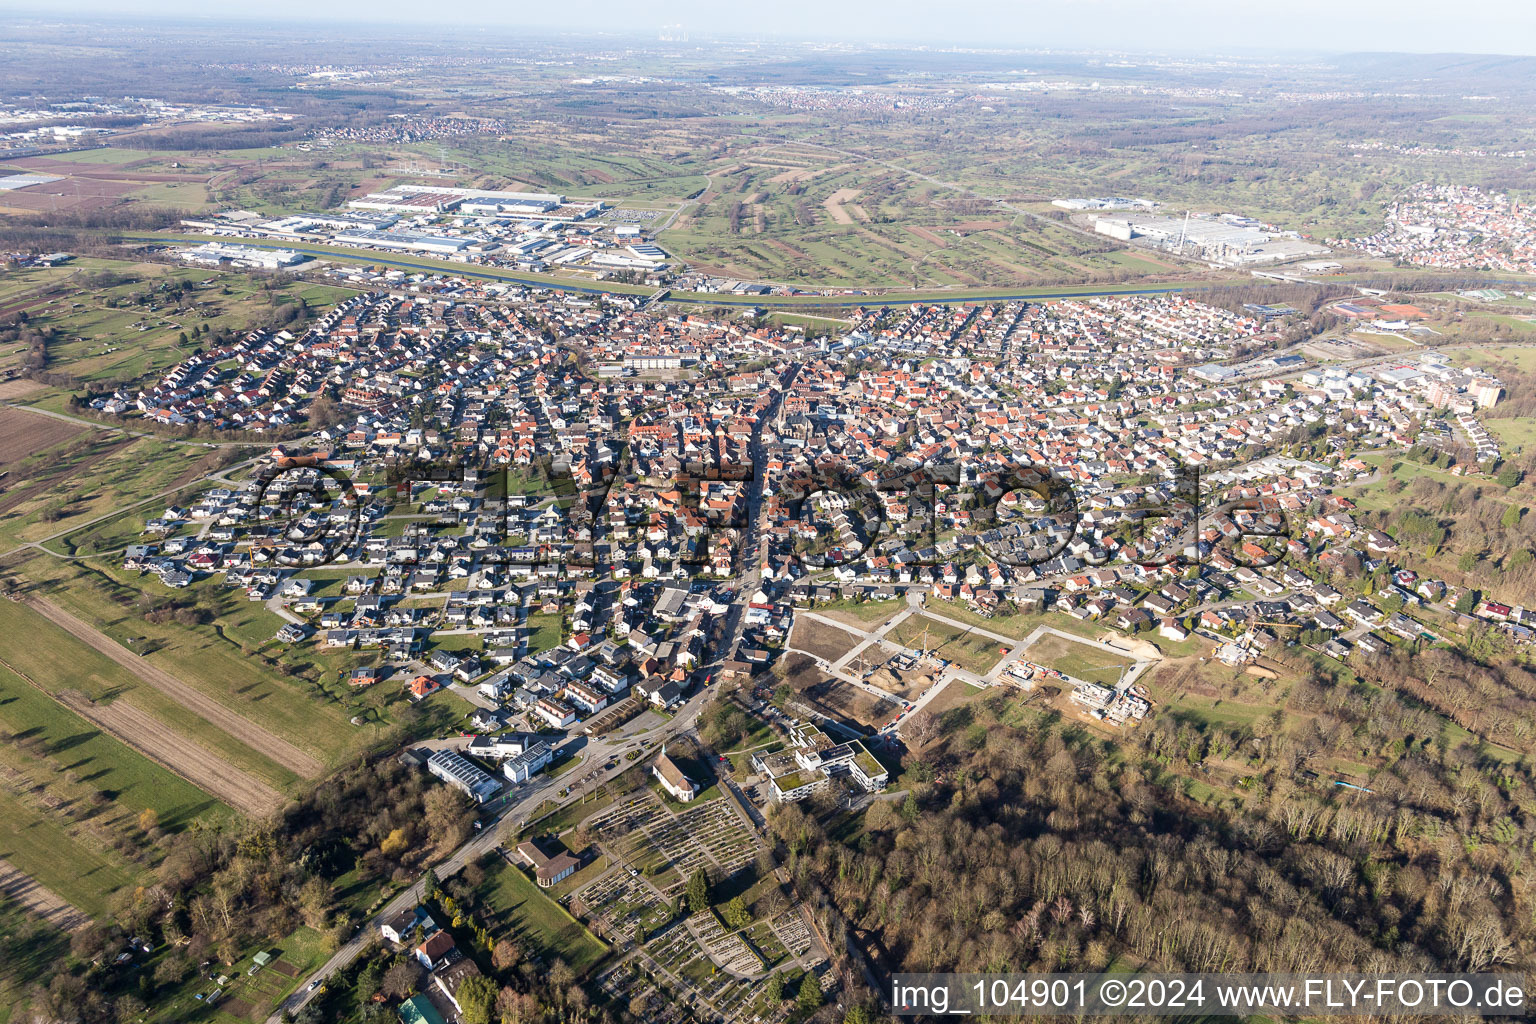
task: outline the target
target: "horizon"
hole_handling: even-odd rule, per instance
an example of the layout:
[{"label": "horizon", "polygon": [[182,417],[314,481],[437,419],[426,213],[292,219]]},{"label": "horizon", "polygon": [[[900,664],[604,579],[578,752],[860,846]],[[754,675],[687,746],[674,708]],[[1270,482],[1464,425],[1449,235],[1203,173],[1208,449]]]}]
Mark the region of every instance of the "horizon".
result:
[{"label": "horizon", "polygon": [[[562,8],[563,18],[550,11],[483,11],[460,0],[447,0],[428,11],[404,0],[380,0],[366,15],[374,27],[411,28],[463,19],[502,35],[524,30],[540,37],[599,38],[656,42],[664,29],[680,29],[690,37],[683,45],[720,41],[782,45],[850,44],[934,51],[1115,53],[1147,56],[1330,57],[1359,53],[1417,55],[1536,57],[1536,8],[1503,0],[1475,0],[1449,25],[1440,10],[1421,3],[1404,8],[1387,0],[1357,0],[1343,13],[1325,0],[1300,0],[1281,11],[1245,12],[1240,19],[1219,0],[1178,0],[1182,14],[1139,0],[1077,0],[1045,11],[997,11],[970,1],[940,12],[907,0],[877,8],[863,0],[833,4],[788,0],[770,25],[757,24],[748,13],[726,11],[691,0],[678,0],[651,15],[610,0],[582,0]],[[116,23],[259,24],[272,28],[336,24],[355,32],[353,5],[273,0],[258,12],[241,9],[212,12],[191,0],[129,0],[128,4],[89,0],[64,14],[44,4],[25,0],[6,4],[6,15],[51,23]],[[1316,24],[1327,24],[1326,36],[1317,39]]]}]

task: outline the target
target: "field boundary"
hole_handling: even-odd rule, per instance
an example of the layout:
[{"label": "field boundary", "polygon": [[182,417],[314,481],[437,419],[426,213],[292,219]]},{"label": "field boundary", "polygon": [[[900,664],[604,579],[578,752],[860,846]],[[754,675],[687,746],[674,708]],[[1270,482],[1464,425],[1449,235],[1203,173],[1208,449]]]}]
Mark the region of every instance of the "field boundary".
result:
[{"label": "field boundary", "polygon": [[175,730],[125,699],[102,704],[76,692],[64,692],[54,698],[85,720],[204,791],[243,812],[259,816],[273,812],[283,805],[285,798],[275,790],[225,761],[215,753],[195,743],[185,742]]},{"label": "field boundary", "polygon": [[88,915],[14,865],[0,857],[0,894],[15,901],[32,913],[58,928],[67,931],[77,930],[91,924]]},{"label": "field boundary", "polygon": [[107,657],[147,684],[163,693],[215,727],[302,776],[313,779],[323,774],[324,766],[315,758],[162,669],[133,654],[106,634],[45,599],[34,597],[23,598],[25,605]]},{"label": "field boundary", "polygon": [[285,800],[282,794],[224,761],[219,755],[196,743],[187,741],[174,729],[124,698],[104,705],[79,692],[52,693],[16,667],[0,658],[0,665],[89,724],[200,790],[246,813],[264,815],[280,808]]}]

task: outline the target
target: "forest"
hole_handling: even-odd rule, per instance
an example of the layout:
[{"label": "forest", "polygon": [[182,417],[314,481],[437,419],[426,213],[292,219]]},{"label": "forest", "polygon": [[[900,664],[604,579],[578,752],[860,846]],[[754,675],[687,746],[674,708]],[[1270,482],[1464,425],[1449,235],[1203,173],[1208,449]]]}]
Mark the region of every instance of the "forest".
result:
[{"label": "forest", "polygon": [[[947,740],[902,799],[874,801],[851,829],[813,807],[784,806],[771,819],[802,885],[817,888],[846,920],[851,940],[883,971],[1097,971],[1110,966],[1164,970],[1266,972],[1520,969],[1531,964],[1533,891],[1530,764],[1497,762],[1470,745],[1445,742],[1435,716],[1392,694],[1317,675],[1300,687],[1290,714],[1232,731],[1162,717],[1121,744],[1106,743],[1046,714],[1024,728],[1000,723],[1008,695],[986,696],[976,711],[949,715]],[[1398,758],[1361,793],[1305,781],[1333,753],[1363,747],[1397,750]],[[1209,757],[1241,761],[1250,773],[1236,799],[1203,803],[1187,797],[1185,779]]]}]

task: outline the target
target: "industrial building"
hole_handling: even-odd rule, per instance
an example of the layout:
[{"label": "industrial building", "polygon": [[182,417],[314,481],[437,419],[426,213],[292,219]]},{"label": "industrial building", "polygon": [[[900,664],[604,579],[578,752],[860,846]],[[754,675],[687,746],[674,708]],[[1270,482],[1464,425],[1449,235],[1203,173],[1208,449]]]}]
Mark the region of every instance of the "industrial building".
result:
[{"label": "industrial building", "polygon": [[363,231],[342,233],[335,236],[334,241],[341,245],[355,245],[373,248],[440,254],[457,254],[470,247],[471,239],[406,232]]},{"label": "industrial building", "polygon": [[668,254],[658,246],[651,244],[634,244],[626,246],[626,250],[632,255],[637,258],[653,264],[662,264],[668,259]]},{"label": "industrial building", "polygon": [[287,249],[267,249],[250,246],[215,242],[180,251],[179,256],[183,261],[197,265],[218,266],[229,265],[270,270],[275,270],[300,264],[308,260],[308,256]]},{"label": "industrial building", "polygon": [[1053,200],[1052,205],[1059,208],[1074,211],[1101,210],[1150,210],[1159,205],[1153,201],[1120,197],[1095,197],[1093,198],[1062,198]]},{"label": "industrial building", "polygon": [[432,754],[427,763],[428,770],[435,776],[463,791],[477,803],[483,803],[495,797],[501,790],[501,783],[453,750],[439,750]]},{"label": "industrial building", "polygon": [[319,215],[301,214],[281,218],[256,225],[257,229],[269,235],[299,237],[328,235],[335,232],[348,232],[384,230],[396,224],[399,218],[392,214],[355,213],[350,215],[323,214]]},{"label": "industrial building", "polygon": [[428,215],[456,212],[466,216],[483,216],[556,223],[570,223],[590,218],[607,209],[607,203],[599,200],[572,200],[563,195],[551,193],[532,193],[409,184],[395,186],[387,190],[350,201],[348,205],[354,209],[404,214]]},{"label": "industrial building", "polygon": [[1183,218],[1146,216],[1098,217],[1094,223],[1094,231],[1121,241],[1135,240],[1173,252],[1228,266],[1240,266],[1283,261],[1306,256],[1326,254],[1329,250],[1305,240],[1292,233],[1277,231],[1251,218],[1235,214],[1223,214],[1216,216],[1186,214]]}]

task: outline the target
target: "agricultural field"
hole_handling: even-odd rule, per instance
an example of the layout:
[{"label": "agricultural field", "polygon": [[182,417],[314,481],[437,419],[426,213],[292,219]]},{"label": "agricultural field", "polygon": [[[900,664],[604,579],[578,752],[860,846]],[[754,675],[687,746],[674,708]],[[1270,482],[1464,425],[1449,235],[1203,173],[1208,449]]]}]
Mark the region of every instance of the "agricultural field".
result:
[{"label": "agricultural field", "polygon": [[0,211],[16,213],[71,213],[96,211],[126,202],[192,213],[231,204],[273,213],[339,203],[356,185],[361,164],[331,166],[330,162],[295,149],[237,149],[190,153],[180,150],[126,149],[96,149],[8,160],[2,173],[40,173],[59,176],[59,180],[0,194]]},{"label": "agricultural field", "polygon": [[[293,281],[159,263],[82,257],[58,269],[0,272],[0,296],[7,288],[24,291],[12,304],[26,303],[27,328],[53,334],[47,348],[47,370],[62,372],[87,384],[116,385],[160,373],[208,343],[197,336],[221,331],[240,332],[287,316],[289,308],[306,306],[319,310],[352,293],[334,286]],[[0,350],[0,365],[17,354]]]},{"label": "agricultural field", "polygon": [[[293,789],[301,779],[318,777],[322,764],[281,738],[261,730],[125,646],[52,603],[40,600],[0,603],[0,628],[5,635],[34,637],[42,642],[10,653],[14,666],[49,692],[92,703],[92,713],[102,713],[126,697],[137,712],[168,721],[181,736],[180,744],[194,750],[202,746],[229,763],[226,768],[264,783],[261,789]],[[142,725],[132,731],[142,736]]]},{"label": "agricultural field", "polygon": [[1091,279],[1122,280],[1137,273],[1167,271],[1141,261],[1130,265],[1107,257],[1121,246],[968,195],[965,191],[933,185],[891,168],[845,157],[841,152],[812,145],[742,146],[711,169],[711,189],[685,208],[661,237],[700,270],[740,278],[849,287],[942,288]]},{"label": "agricultural field", "polygon": [[8,482],[12,473],[30,478],[28,460],[33,456],[85,434],[90,429],[79,424],[51,418],[38,413],[7,407],[0,407],[0,471]]},{"label": "agricultural field", "polygon": [[135,575],[40,557],[25,563],[20,570],[28,598],[42,599],[91,624],[118,646],[142,652],[146,666],[161,670],[228,711],[279,737],[322,765],[333,765],[374,741],[374,731],[348,722],[367,702],[376,700],[375,719],[381,727],[395,724],[396,701],[383,702],[384,692],[342,695],[327,687],[330,672],[340,673],[346,662],[338,656],[334,666],[306,645],[304,658],[271,641],[281,619],[239,596],[215,590],[197,596],[204,605],[189,624],[173,614],[158,622],[144,616],[148,606],[176,607],[171,593],[157,582],[147,585]]},{"label": "agricultural field", "polygon": [[76,908],[93,916],[102,912],[110,898],[154,862],[151,829],[179,830],[200,819],[210,823],[230,816],[230,809],[187,781],[77,715],[13,669],[0,664],[0,725],[11,738],[0,753],[0,804],[7,825],[0,837],[0,858]]},{"label": "agricultural field", "polygon": [[[200,446],[145,437],[133,437],[120,430],[92,426],[70,435],[68,440],[34,452],[17,465],[13,475],[0,479],[0,553],[23,544],[51,541],[51,548],[61,555],[111,553],[139,540],[144,520],[160,514],[166,506],[184,501],[195,491],[197,481],[241,456],[239,447],[211,450]],[[20,422],[35,437],[39,423],[51,424],[49,430],[79,425],[16,409],[0,409],[0,417],[24,417]]]}]

